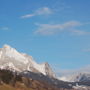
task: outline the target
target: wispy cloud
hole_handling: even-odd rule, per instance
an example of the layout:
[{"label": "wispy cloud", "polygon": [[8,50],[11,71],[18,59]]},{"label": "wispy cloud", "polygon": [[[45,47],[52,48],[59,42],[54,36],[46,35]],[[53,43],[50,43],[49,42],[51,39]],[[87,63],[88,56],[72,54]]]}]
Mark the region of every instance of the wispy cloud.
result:
[{"label": "wispy cloud", "polygon": [[71,32],[75,35],[90,35],[90,32],[88,32],[81,30],[71,30]]},{"label": "wispy cloud", "polygon": [[49,8],[47,7],[42,7],[44,8],[40,8],[33,12],[34,13],[24,15],[20,17],[24,19],[25,18],[30,18],[35,16],[44,15],[48,15],[54,12]]},{"label": "wispy cloud", "polygon": [[[68,21],[70,22],[66,22],[62,24],[36,24],[38,28],[34,33],[36,34],[45,35],[52,35],[57,34],[63,32],[68,32],[75,35],[90,35],[90,32],[87,32],[82,30],[78,30],[75,28],[85,25],[83,23],[76,21]],[[85,22],[85,24],[86,24],[86,23]]]},{"label": "wispy cloud", "polygon": [[78,30],[74,30],[74,28],[79,26],[83,25],[83,24],[77,21],[68,21],[70,22],[66,22],[63,24],[35,24],[39,27],[38,28],[34,33],[44,35],[49,35],[58,34],[58,33],[66,31],[77,34],[78,35],[80,35],[89,34],[86,32]]},{"label": "wispy cloud", "polygon": [[28,14],[26,15],[20,17],[22,18],[29,18],[35,16],[34,14]]},{"label": "wispy cloud", "polygon": [[3,30],[6,31],[10,29],[7,27],[0,27],[0,30]]},{"label": "wispy cloud", "polygon": [[90,52],[90,48],[88,48],[86,49],[81,50],[85,52]]}]

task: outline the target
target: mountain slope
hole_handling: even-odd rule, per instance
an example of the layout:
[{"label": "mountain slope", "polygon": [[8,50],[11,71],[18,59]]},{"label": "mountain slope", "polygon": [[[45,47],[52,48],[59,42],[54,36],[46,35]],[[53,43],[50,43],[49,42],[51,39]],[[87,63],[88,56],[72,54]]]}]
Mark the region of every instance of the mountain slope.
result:
[{"label": "mountain slope", "polygon": [[5,69],[5,68],[11,70],[21,72],[26,70],[29,71],[38,73],[42,73],[43,74],[51,77],[55,77],[55,75],[50,67],[48,63],[38,64],[36,63],[32,57],[33,56],[30,56],[26,54],[20,53],[15,49],[11,47],[8,45],[4,45],[3,48],[0,48],[0,68]]},{"label": "mountain slope", "polygon": [[8,70],[0,70],[0,90],[59,90],[59,88],[57,88],[54,86],[50,85],[47,83],[43,81],[35,80],[31,78],[29,78],[19,75],[16,74],[18,73],[14,73]]},{"label": "mountain slope", "polygon": [[[54,80],[53,83],[46,82],[45,78],[46,80],[48,78],[48,82],[50,78],[46,76],[44,75],[41,76],[35,73],[32,73],[31,71],[30,75],[32,76],[27,77],[21,74],[17,74],[17,72],[14,72],[14,73],[11,71],[3,69],[4,70],[0,70],[0,90],[4,90],[2,89],[7,90],[72,90],[74,89],[70,87],[69,88],[68,83],[58,81],[59,84],[60,82],[59,86],[57,86],[53,84],[55,80],[53,79]],[[37,78],[41,78],[40,80]],[[43,81],[42,79],[43,77],[44,79]],[[36,76],[36,80],[35,78]]]}]

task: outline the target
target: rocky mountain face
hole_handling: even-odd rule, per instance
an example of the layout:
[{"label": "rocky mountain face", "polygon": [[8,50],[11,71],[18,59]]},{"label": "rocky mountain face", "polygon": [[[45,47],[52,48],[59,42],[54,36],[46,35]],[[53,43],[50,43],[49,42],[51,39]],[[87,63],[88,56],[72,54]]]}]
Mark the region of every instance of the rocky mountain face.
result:
[{"label": "rocky mountain face", "polygon": [[5,68],[11,70],[15,71],[22,72],[27,70],[28,71],[39,73],[43,73],[41,74],[52,77],[55,77],[55,75],[48,63],[39,64],[35,62],[33,58],[31,58],[33,57],[23,53],[20,53],[15,49],[11,47],[8,45],[4,45],[3,48],[0,48],[0,68],[5,69]]}]

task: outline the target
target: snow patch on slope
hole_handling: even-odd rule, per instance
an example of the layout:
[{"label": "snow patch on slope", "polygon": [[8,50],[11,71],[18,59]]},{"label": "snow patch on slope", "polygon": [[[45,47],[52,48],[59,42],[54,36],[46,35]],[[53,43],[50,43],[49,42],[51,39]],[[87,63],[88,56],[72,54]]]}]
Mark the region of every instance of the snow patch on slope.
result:
[{"label": "snow patch on slope", "polygon": [[2,51],[0,51],[0,59],[2,55]]},{"label": "snow patch on slope", "polygon": [[[41,64],[37,64],[34,60],[33,57],[26,54],[21,54],[24,56],[28,59],[30,63],[30,67],[32,67],[36,68],[39,72],[41,72],[45,75],[46,75],[45,68],[45,63]],[[30,70],[30,68],[28,67],[29,72]],[[34,66],[32,66],[32,65],[33,65]]]},{"label": "snow patch on slope", "polygon": [[16,68],[13,64],[13,63],[10,62],[5,64],[1,66],[0,67],[2,69],[7,69],[15,71],[20,71],[20,70]]}]

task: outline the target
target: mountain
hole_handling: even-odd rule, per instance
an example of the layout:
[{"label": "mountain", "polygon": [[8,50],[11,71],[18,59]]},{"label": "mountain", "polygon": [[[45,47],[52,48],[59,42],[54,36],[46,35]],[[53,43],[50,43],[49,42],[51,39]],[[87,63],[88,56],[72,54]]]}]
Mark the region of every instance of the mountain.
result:
[{"label": "mountain", "polygon": [[23,53],[18,52],[17,50],[13,48],[8,45],[4,45],[3,48],[0,48],[0,68],[2,69],[6,69],[13,70],[13,72],[16,71],[18,72],[29,71],[37,73],[42,73],[44,75],[51,77],[55,77],[55,74],[52,70],[49,64],[47,63],[39,64],[34,61],[33,57]]},{"label": "mountain", "polygon": [[66,76],[60,77],[59,80],[61,80],[71,82],[86,82],[90,81],[90,73],[88,72],[89,73],[82,72],[80,72],[78,73]]},{"label": "mountain", "polygon": [[[26,89],[22,89],[25,90],[30,90],[28,89],[33,90],[82,90],[80,89],[74,89],[77,88],[82,88],[82,86],[77,87],[76,85],[78,82],[78,85],[88,85],[84,87],[88,88],[86,87],[89,86],[90,86],[90,74],[86,73],[83,73],[71,75],[63,77],[60,77],[58,80],[55,74],[52,70],[50,66],[47,62],[45,63],[39,64],[34,61],[33,57],[24,53],[21,53],[19,52],[15,49],[8,45],[4,45],[2,49],[1,47],[0,49],[0,90],[2,90],[1,87],[2,84],[2,88],[7,88],[8,89],[4,89],[5,90],[9,89],[7,87],[13,88],[15,88],[10,90],[21,90],[22,86],[24,87],[22,88],[28,88]],[[23,80],[24,77],[24,82]],[[13,86],[14,84],[14,87]],[[18,89],[15,89],[16,88]],[[38,88],[40,89],[37,89]]]}]

